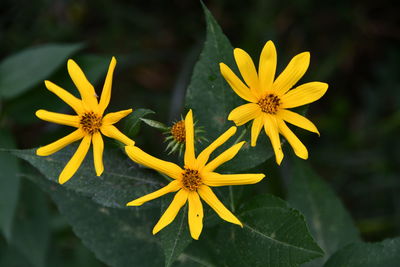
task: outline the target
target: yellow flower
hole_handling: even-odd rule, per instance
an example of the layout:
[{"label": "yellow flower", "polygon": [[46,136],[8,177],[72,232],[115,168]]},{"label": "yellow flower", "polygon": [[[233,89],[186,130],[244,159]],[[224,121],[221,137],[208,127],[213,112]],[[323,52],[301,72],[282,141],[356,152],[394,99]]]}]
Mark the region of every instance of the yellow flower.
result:
[{"label": "yellow flower", "polygon": [[190,110],[187,114],[184,121],[186,130],[184,162],[184,169],[173,163],[164,161],[151,156],[134,146],[126,146],[125,148],[128,155],[132,160],[138,163],[154,169],[170,177],[174,180],[164,187],[154,192],[139,198],[128,203],[127,206],[139,206],[146,202],[154,199],[168,193],[178,191],[173,200],[153,229],[153,234],[155,234],[172,222],[178,213],[181,207],[188,201],[189,205],[188,219],[190,232],[193,239],[198,239],[203,227],[203,209],[200,197],[223,219],[229,222],[242,226],[241,222],[223,205],[210,188],[210,186],[219,186],[249,184],[257,183],[266,176],[263,174],[219,174],[214,171],[217,167],[233,158],[238,153],[244,142],[237,143],[222,153],[207,164],[210,156],[213,151],[227,141],[236,131],[235,125],[229,129],[218,138],[199,154],[197,158],[195,157],[194,142],[194,132],[192,111]]},{"label": "yellow flower", "polygon": [[46,88],[55,94],[74,109],[77,115],[68,115],[41,110],[36,111],[36,116],[42,120],[74,127],[77,129],[68,135],[48,145],[39,148],[36,152],[38,156],[48,156],[58,151],[71,143],[81,139],[82,140],[77,150],[71,159],[67,164],[59,176],[59,183],[62,184],[68,181],[74,174],[80,166],[88,151],[92,142],[93,144],[93,150],[94,164],[97,176],[101,175],[104,169],[102,157],[104,145],[101,133],[106,136],[118,140],[127,145],[134,145],[134,141],[130,139],[122,133],[113,125],[121,119],[131,113],[132,109],[125,110],[108,114],[103,116],[104,112],[110,101],[113,74],[116,64],[116,59],[113,57],[110,63],[99,103],[93,86],[89,82],[80,68],[72,59],[68,60],[68,71],[81,96],[82,101],[50,81],[45,81]]},{"label": "yellow flower", "polygon": [[309,66],[310,56],[309,51],[299,54],[293,58],[283,72],[274,80],[277,62],[277,56],[275,47],[272,41],[268,41],[265,45],[261,54],[259,63],[258,74],[251,58],[244,50],[236,48],[234,51],[234,56],[240,72],[247,86],[239,79],[227,65],[220,63],[220,69],[221,73],[225,79],[238,96],[251,103],[242,105],[232,110],[227,119],[232,120],[238,126],[242,125],[253,119],[251,131],[251,146],[255,146],[260,132],[263,126],[267,135],[271,141],[274,150],[277,164],[280,164],[283,158],[279,134],[282,134],[288,141],[297,156],[304,159],[308,159],[308,153],[307,149],[304,145],[287,126],[285,121],[312,132],[319,133],[316,127],[311,121],[304,117],[287,109],[304,105],[316,101],[324,95],[328,87],[327,83],[317,82],[309,82],[290,90],[304,74]]}]

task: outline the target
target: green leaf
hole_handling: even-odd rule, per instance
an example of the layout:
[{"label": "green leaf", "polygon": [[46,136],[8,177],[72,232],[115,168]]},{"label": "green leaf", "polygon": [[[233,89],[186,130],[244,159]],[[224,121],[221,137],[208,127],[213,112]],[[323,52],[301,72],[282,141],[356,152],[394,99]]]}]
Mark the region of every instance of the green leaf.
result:
[{"label": "green leaf", "polygon": [[16,97],[31,88],[39,82],[45,79],[63,63],[65,62],[68,57],[83,47],[83,44],[48,44],[27,49],[11,56],[3,60],[0,64],[0,96],[6,99],[10,99]]},{"label": "green leaf", "polygon": [[339,249],[348,244],[360,240],[358,231],[355,226],[350,216],[339,199],[334,192],[312,169],[307,163],[300,159],[292,157],[293,166],[289,166],[287,176],[291,178],[288,183],[288,200],[291,205],[303,213],[306,218],[307,223],[313,236],[318,244],[325,252],[324,258],[318,259],[304,266],[322,266],[325,261],[335,252]]},{"label": "green leaf", "polygon": [[163,255],[157,239],[152,235],[150,231],[158,212],[159,208],[143,209],[143,207],[125,208],[116,208],[106,207],[95,202],[91,199],[48,180],[40,176],[30,176],[29,178],[36,182],[42,189],[49,193],[56,204],[59,210],[67,219],[72,226],[76,235],[81,238],[84,245],[94,252],[97,258],[101,260],[110,266],[120,267],[131,266],[161,266],[164,261]]},{"label": "green leaf", "polygon": [[400,260],[400,237],[392,239],[388,239],[378,243],[357,243],[346,246],[334,254],[327,262],[324,266],[327,267],[346,266],[357,267],[395,267],[399,266]]},{"label": "green leaf", "polygon": [[221,257],[225,266],[297,266],[312,259],[323,256],[323,252],[318,246],[312,238],[308,230],[303,216],[298,211],[291,208],[282,200],[271,195],[260,195],[243,205],[236,214],[243,224],[243,228],[236,226],[226,227],[226,231],[221,231],[219,238],[221,253]]},{"label": "green leaf", "polygon": [[15,218],[12,237],[11,244],[17,248],[32,265],[32,266],[39,267],[45,266],[50,238],[50,232],[49,211],[48,202],[45,194],[29,181],[23,181],[22,184],[21,196]]},{"label": "green leaf", "polygon": [[[91,250],[103,261],[113,266],[141,265],[150,266],[158,265],[164,261],[160,245],[156,238],[151,234],[151,230],[160,215],[160,201],[155,200],[146,204],[142,207],[126,207],[126,203],[136,198],[158,189],[163,186],[155,173],[143,168],[132,162],[118,150],[108,150],[104,155],[105,173],[98,178],[95,174],[92,159],[88,157],[73,178],[62,186],[58,185],[57,179],[59,174],[74,152],[73,147],[68,147],[48,157],[40,157],[35,155],[34,150],[14,150],[12,153],[29,162],[47,178],[37,177],[30,177],[50,194],[62,213],[64,214],[76,233]],[[154,256],[158,251],[160,255]]]},{"label": "green leaf", "polygon": [[155,112],[149,109],[135,109],[125,120],[125,127],[124,133],[128,136],[132,138],[136,136],[138,133],[140,129],[140,125],[142,121],[141,119],[147,115],[152,114],[156,113]]},{"label": "green leaf", "polygon": [[[4,152],[0,152],[0,221],[0,228],[6,239],[10,242],[12,230],[12,225],[14,218],[15,210],[17,206],[20,183],[20,177],[16,174],[20,173],[18,163],[16,158],[8,153]],[[11,133],[5,130],[0,130],[0,148],[15,148],[15,141]]]},{"label": "green leaf", "polygon": [[164,124],[160,122],[154,120],[142,118],[139,119],[141,120],[149,126],[157,129],[165,131],[168,130],[168,127]]},{"label": "green leaf", "polygon": [[[195,66],[189,86],[187,90],[186,101],[186,107],[193,109],[195,120],[199,121],[199,126],[204,126],[207,139],[212,141],[234,124],[227,120],[228,114],[235,108],[245,102],[231,89],[220,73],[219,67],[219,63],[223,62],[234,70],[237,70],[235,62],[233,58],[233,48],[229,41],[223,33],[220,27],[207,8],[203,5],[206,20],[207,30],[205,43],[199,59]],[[238,171],[250,169],[264,162],[273,155],[271,146],[265,135],[261,134],[256,147],[250,147],[248,143],[237,156],[232,163],[227,163],[224,169],[228,169],[231,171]],[[249,132],[243,137],[249,144]],[[244,127],[240,127],[237,132],[243,131]],[[228,148],[228,142],[223,148]]]},{"label": "green leaf", "polygon": [[[154,172],[140,167],[131,161],[117,149],[107,149],[103,156],[105,169],[104,173],[101,177],[96,176],[90,151],[85,160],[76,173],[63,187],[74,191],[90,198],[94,201],[107,207],[115,207],[124,208],[129,201],[160,188],[162,184],[158,179],[159,176]],[[44,157],[40,157],[35,154],[36,149],[22,150],[13,150],[12,153],[22,159],[27,161],[36,168],[49,180],[58,185],[58,177],[66,164],[70,159],[75,151],[72,145],[50,156]],[[145,206],[151,206],[151,202]]]},{"label": "green leaf", "polygon": [[[165,228],[160,232],[161,242],[164,249],[165,261],[165,266],[171,266],[188,245],[192,242],[188,227],[187,214],[187,205],[181,209],[178,215],[170,225]],[[164,212],[172,200],[172,198],[163,198],[164,206],[162,210]]]}]

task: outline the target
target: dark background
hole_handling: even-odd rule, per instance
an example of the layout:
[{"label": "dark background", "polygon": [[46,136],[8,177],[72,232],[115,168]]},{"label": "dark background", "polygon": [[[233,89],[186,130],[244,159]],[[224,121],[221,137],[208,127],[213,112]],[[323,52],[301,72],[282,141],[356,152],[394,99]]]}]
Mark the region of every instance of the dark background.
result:
[{"label": "dark background", "polygon": [[[274,40],[278,54],[278,69],[282,69],[293,56],[303,51],[311,51],[311,65],[302,81],[323,81],[329,84],[328,92],[322,99],[310,105],[308,116],[318,127],[322,137],[300,130],[296,132],[309,149],[311,164],[332,186],[354,218],[364,240],[377,241],[400,234],[400,140],[400,78],[399,65],[400,21],[398,1],[261,1],[236,1],[221,0],[205,2],[234,46],[245,49],[256,61],[266,40]],[[149,108],[158,112],[153,118],[168,123],[180,117],[183,94],[204,39],[205,27],[203,12],[199,2],[183,0],[167,1],[60,1],[33,0],[29,1],[2,0],[0,22],[0,57],[3,58],[31,46],[49,43],[69,43],[84,42],[86,46],[82,53],[115,56],[119,59],[113,87],[112,112],[122,108]],[[67,266],[103,266],[84,247],[47,197],[27,181],[23,180],[20,195],[26,190],[34,191],[44,199],[42,208],[48,210],[51,230],[48,261],[50,265],[57,258]],[[29,113],[22,119],[1,116],[0,127],[12,129],[19,148],[30,148],[49,143],[62,135],[64,128],[56,126],[49,127]],[[145,129],[153,138],[146,143],[150,150],[164,149],[160,136],[154,130]],[[10,110],[14,104],[30,98],[28,93],[9,103],[3,103],[1,113]],[[24,216],[23,196],[20,196],[20,203],[16,216]],[[6,240],[0,236],[0,249],[8,250]],[[49,93],[47,101],[56,100]],[[34,90],[45,90],[43,85]],[[101,81],[96,88],[103,86]],[[18,256],[20,252],[12,250]]]}]

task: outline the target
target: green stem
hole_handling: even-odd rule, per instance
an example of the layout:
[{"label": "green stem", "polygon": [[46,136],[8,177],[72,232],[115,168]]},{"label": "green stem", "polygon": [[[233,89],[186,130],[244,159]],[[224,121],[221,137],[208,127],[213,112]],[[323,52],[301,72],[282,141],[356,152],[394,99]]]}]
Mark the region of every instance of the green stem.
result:
[{"label": "green stem", "polygon": [[243,138],[247,131],[247,128],[244,128],[241,133],[235,141],[234,144],[236,144]]}]

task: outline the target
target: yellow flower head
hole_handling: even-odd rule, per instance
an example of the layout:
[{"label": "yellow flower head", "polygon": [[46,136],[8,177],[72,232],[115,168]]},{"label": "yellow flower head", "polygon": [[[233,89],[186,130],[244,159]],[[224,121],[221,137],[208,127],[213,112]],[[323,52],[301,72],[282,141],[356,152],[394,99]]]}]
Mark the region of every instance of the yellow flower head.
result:
[{"label": "yellow flower head", "polygon": [[36,152],[38,156],[48,156],[58,151],[73,142],[82,139],[78,149],[62,171],[59,177],[59,183],[62,184],[68,181],[74,174],[80,166],[88,151],[92,142],[93,144],[93,150],[94,164],[97,176],[101,175],[104,169],[102,157],[104,145],[101,133],[106,136],[118,140],[127,145],[134,145],[134,141],[130,139],[122,133],[113,125],[121,119],[131,113],[133,109],[130,109],[108,114],[104,116],[104,112],[110,101],[113,74],[116,64],[116,59],[113,57],[110,64],[99,103],[93,86],[89,82],[80,68],[72,59],[68,60],[68,71],[82,98],[79,99],[50,81],[45,81],[46,88],[54,93],[66,103],[73,108],[77,115],[68,115],[41,110],[36,111],[36,116],[41,119],[47,121],[74,127],[77,129],[68,135],[48,145],[39,148]]},{"label": "yellow flower head", "polygon": [[290,90],[304,74],[309,66],[310,56],[309,51],[299,54],[293,58],[283,72],[274,80],[275,76],[277,61],[277,55],[275,47],[272,41],[268,41],[265,45],[262,51],[259,62],[258,75],[251,57],[246,52],[238,48],[234,50],[234,57],[246,85],[239,79],[227,65],[220,63],[220,72],[238,96],[249,102],[232,110],[227,119],[232,120],[238,126],[242,125],[253,119],[251,131],[251,146],[255,146],[257,141],[258,136],[263,126],[267,135],[271,141],[274,150],[277,164],[280,164],[283,158],[279,134],[282,134],[289,142],[297,156],[304,159],[308,159],[308,153],[307,149],[303,144],[287,126],[285,121],[312,132],[319,133],[316,127],[311,121],[304,117],[287,109],[304,105],[316,101],[324,95],[328,87],[327,83],[317,82],[310,82],[299,86]]},{"label": "yellow flower head", "polygon": [[234,145],[207,163],[212,152],[218,147],[225,143],[236,131],[235,125],[229,129],[218,138],[199,154],[197,158],[195,157],[194,140],[194,132],[192,111],[190,110],[187,114],[184,121],[186,133],[185,143],[184,167],[182,168],[173,163],[164,161],[151,156],[134,146],[126,146],[125,149],[129,157],[136,162],[158,171],[174,179],[166,186],[154,192],[139,198],[128,203],[127,206],[139,206],[146,202],[154,199],[171,192],[177,192],[172,202],[169,206],[153,229],[153,234],[155,234],[172,222],[178,213],[181,207],[188,201],[189,205],[188,219],[189,223],[189,227],[192,238],[198,239],[201,233],[203,225],[203,208],[200,198],[204,200],[221,218],[229,222],[242,226],[241,222],[222,204],[210,188],[210,186],[219,186],[249,184],[257,183],[266,176],[263,174],[219,174],[214,171],[217,167],[233,158],[238,152],[244,143],[244,141]]}]

